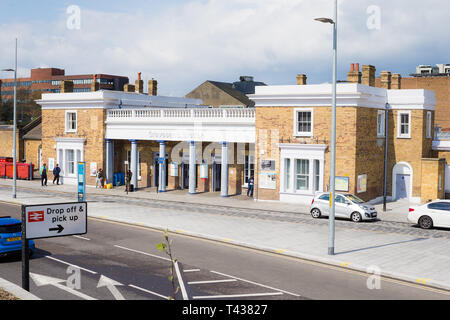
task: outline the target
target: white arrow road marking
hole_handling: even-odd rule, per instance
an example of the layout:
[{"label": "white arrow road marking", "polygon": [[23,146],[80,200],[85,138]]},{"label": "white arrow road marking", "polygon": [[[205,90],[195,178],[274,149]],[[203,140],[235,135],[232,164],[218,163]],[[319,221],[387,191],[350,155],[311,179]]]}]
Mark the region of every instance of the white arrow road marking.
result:
[{"label": "white arrow road marking", "polygon": [[100,279],[98,283],[97,288],[103,287],[107,287],[108,289],[112,294],[116,300],[125,300],[125,299],[121,293],[120,293],[116,287],[117,286],[122,286],[124,285],[116,281],[101,275]]},{"label": "white arrow road marking", "polygon": [[66,280],[64,280],[47,276],[36,274],[30,273],[30,276],[38,287],[49,285],[51,285],[55,287],[70,293],[83,299],[88,300],[98,300],[94,298],[75,290],[61,284],[62,282],[66,282]]}]

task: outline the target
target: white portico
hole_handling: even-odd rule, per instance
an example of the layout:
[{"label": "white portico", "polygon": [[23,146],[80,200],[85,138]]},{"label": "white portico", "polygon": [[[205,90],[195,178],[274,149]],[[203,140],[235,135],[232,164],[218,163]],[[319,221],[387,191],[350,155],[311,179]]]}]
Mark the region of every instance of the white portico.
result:
[{"label": "white portico", "polygon": [[[115,172],[124,172],[129,169],[133,172],[131,183],[136,187],[140,185],[157,186],[159,192],[165,192],[169,181],[172,177],[168,169],[172,164],[182,172],[176,183],[189,188],[190,193],[195,194],[207,175],[210,180],[216,177],[213,184],[215,191],[222,189],[222,196],[228,196],[227,188],[222,185],[224,181],[228,184],[228,166],[233,164],[239,150],[233,151],[236,144],[243,145],[247,155],[246,161],[255,158],[248,155],[248,150],[255,147],[255,110],[240,108],[212,108],[202,105],[202,100],[156,96],[132,92],[96,91],[95,92],[79,93],[44,94],[38,102],[44,110],[59,110],[65,113],[65,132],[52,137],[66,183],[76,184],[77,169],[71,165],[79,161],[85,161],[89,172],[89,168],[104,168],[107,182],[111,183]],[[182,159],[173,159],[169,154],[181,144]],[[91,136],[93,132],[103,132],[101,142]],[[96,125],[96,113],[101,114],[100,125]],[[103,152],[93,151],[98,142]],[[205,153],[211,153],[211,157],[204,156]],[[75,150],[74,154],[66,150]],[[91,119],[87,120],[91,112]],[[127,167],[123,168],[126,161]]]}]

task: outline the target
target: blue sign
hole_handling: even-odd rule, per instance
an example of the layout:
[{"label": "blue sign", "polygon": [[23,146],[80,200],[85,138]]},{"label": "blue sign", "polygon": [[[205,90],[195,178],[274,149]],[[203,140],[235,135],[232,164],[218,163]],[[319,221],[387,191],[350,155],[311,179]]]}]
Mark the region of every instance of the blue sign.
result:
[{"label": "blue sign", "polygon": [[86,175],[86,167],[85,162],[79,162],[78,165],[78,202],[84,202],[85,200],[85,189],[86,183],[85,179]]},{"label": "blue sign", "polygon": [[159,157],[158,160],[159,164],[164,164],[165,160],[165,158]]}]

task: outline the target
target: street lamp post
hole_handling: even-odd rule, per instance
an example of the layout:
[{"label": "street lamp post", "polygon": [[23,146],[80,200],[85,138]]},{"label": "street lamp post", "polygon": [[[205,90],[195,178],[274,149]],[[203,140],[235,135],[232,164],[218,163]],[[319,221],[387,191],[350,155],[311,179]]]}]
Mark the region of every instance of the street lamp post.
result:
[{"label": "street lamp post", "polygon": [[14,72],[14,94],[13,127],[13,198],[15,199],[17,196],[16,192],[17,170],[17,158],[16,141],[17,119],[16,113],[17,103],[17,37],[15,40],[15,68],[13,69],[4,69],[1,71]]},{"label": "street lamp post", "polygon": [[328,255],[335,255],[335,245],[335,174],[336,152],[336,108],[337,76],[337,5],[337,0],[334,0],[334,19],[326,18],[319,18],[314,20],[324,23],[329,23],[333,25],[333,73],[332,96],[332,119],[331,142],[330,179],[330,203],[329,228]]}]

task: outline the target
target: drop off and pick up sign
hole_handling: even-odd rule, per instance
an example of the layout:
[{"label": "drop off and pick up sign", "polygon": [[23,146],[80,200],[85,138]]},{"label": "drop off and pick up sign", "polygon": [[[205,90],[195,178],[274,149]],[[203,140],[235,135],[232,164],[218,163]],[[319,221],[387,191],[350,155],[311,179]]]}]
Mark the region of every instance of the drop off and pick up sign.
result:
[{"label": "drop off and pick up sign", "polygon": [[26,239],[35,239],[59,237],[66,236],[87,234],[87,202],[78,202],[76,203],[52,204],[45,205],[25,206],[24,211],[26,226],[25,225]]}]

